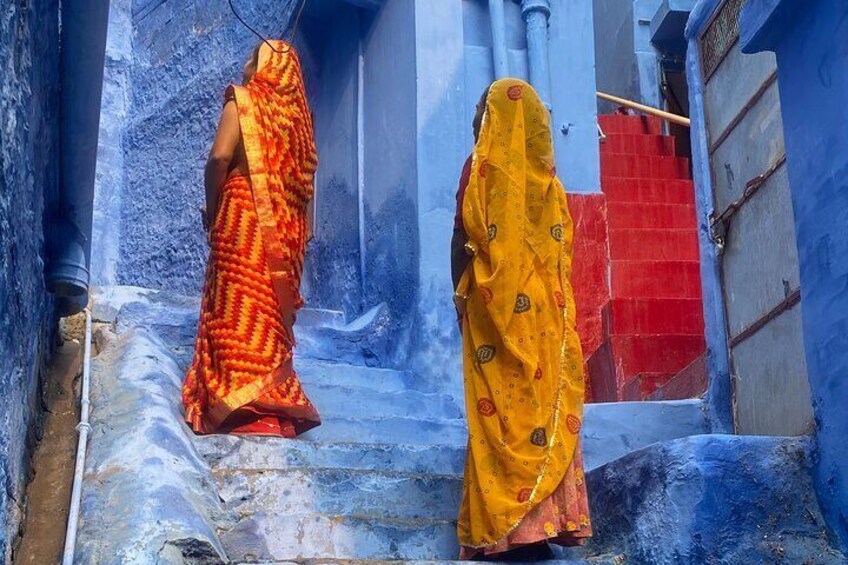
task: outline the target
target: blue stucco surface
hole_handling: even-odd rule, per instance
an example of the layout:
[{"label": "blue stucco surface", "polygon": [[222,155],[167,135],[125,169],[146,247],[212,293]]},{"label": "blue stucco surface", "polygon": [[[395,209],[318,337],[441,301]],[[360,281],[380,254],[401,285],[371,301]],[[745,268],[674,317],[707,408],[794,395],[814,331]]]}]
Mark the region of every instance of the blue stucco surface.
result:
[{"label": "blue stucco surface", "polygon": [[720,263],[716,246],[712,239],[709,218],[714,209],[713,184],[710,164],[704,102],[704,89],[699,51],[698,36],[716,7],[720,4],[720,0],[702,0],[692,9],[686,30],[688,45],[686,63],[690,107],[693,178],[694,183],[700,254],[700,262],[709,384],[707,394],[708,412],[715,431],[726,432],[733,430],[732,402],[732,387],[728,354],[725,312],[719,271]]},{"label": "blue stucco surface", "polygon": [[[318,151],[316,238],[309,244],[303,289],[310,307],[341,310],[350,320],[381,304],[387,305],[393,331],[391,366],[410,364],[430,372],[435,383],[451,380],[458,386],[459,356],[450,285],[448,251],[459,171],[471,147],[470,120],[481,90],[494,78],[487,3],[474,0],[455,3],[428,0],[384,3],[378,10],[362,10],[338,0],[314,0],[306,7],[297,40],[315,120]],[[136,285],[198,294],[207,253],[196,210],[202,203],[202,168],[220,110],[220,97],[226,83],[238,79],[243,59],[256,41],[231,15],[224,3],[200,5],[183,0],[154,4],[118,0],[112,14],[99,164],[95,232],[104,241],[95,252],[98,283]],[[592,12],[590,4],[553,1],[549,37],[553,116],[558,169],[569,191],[599,192]],[[526,32],[519,5],[510,1],[505,5],[507,50],[511,74],[528,79]],[[245,19],[262,23],[263,34],[281,36],[293,3],[275,9],[281,16],[269,21],[267,1],[244,5]]]},{"label": "blue stucco surface", "polygon": [[848,460],[846,456],[846,438],[848,434],[848,411],[844,402],[848,395],[848,225],[848,110],[845,105],[848,83],[848,4],[839,0],[823,0],[800,7],[795,1],[750,0],[742,12],[741,33],[745,52],[769,50],[776,52],[789,177],[795,216],[802,296],[804,337],[809,377],[817,428],[814,475],[817,493],[830,530],[843,548],[848,547]]},{"label": "blue stucco surface", "polygon": [[34,3],[5,3],[0,18],[0,196],[0,384],[4,399],[0,407],[0,559],[9,559],[25,503],[24,490],[29,463],[29,448],[38,431],[39,384],[50,347],[55,321],[52,302],[45,293],[43,276],[44,216],[58,193],[58,78],[59,66],[58,35],[58,0]]},{"label": "blue stucco surface", "polygon": [[588,547],[589,554],[613,551],[627,555],[627,563],[658,565],[725,565],[775,563],[814,563],[822,565],[844,563],[844,557],[828,545],[823,532],[824,525],[810,479],[812,443],[810,439],[720,435],[704,435],[653,445],[594,470],[586,476],[595,533]]},{"label": "blue stucco surface", "polygon": [[[241,66],[258,40],[231,16],[226,3],[198,3],[177,0],[163,3],[147,3],[147,11],[137,1],[132,9],[132,63],[129,71],[128,106],[123,115],[116,104],[114,114],[105,114],[102,121],[123,120],[123,184],[120,197],[120,217],[110,221],[120,221],[118,281],[155,288],[169,288],[186,292],[199,292],[207,251],[197,209],[203,205],[203,165],[215,131],[226,84],[240,79]],[[263,33],[273,37],[283,37],[294,2],[273,2],[269,0],[245,4],[242,15],[250,21],[263,21]],[[278,14],[274,19],[265,17],[268,12]],[[126,29],[117,28],[116,34],[126,33]],[[107,82],[117,79],[114,72]]]},{"label": "blue stucco surface", "polygon": [[[194,436],[183,421],[178,388],[191,354],[199,299],[133,287],[107,287],[92,292],[97,353],[92,364],[92,435],[83,488],[82,521],[76,564],[208,564],[224,562],[223,554],[233,562],[285,562],[289,560],[362,558],[386,560],[411,559],[454,560],[458,552],[454,519],[458,511],[467,432],[460,405],[462,396],[453,396],[421,374],[369,366],[377,343],[390,343],[378,315],[350,325],[325,312],[307,310],[296,326],[299,346],[295,366],[305,390],[322,415],[322,425],[295,439],[214,435]],[[700,399],[668,402],[607,403],[588,405],[581,430],[587,472],[650,446],[708,432]],[[666,497],[658,510],[672,511],[673,502]],[[615,563],[603,558],[573,563]]]}]

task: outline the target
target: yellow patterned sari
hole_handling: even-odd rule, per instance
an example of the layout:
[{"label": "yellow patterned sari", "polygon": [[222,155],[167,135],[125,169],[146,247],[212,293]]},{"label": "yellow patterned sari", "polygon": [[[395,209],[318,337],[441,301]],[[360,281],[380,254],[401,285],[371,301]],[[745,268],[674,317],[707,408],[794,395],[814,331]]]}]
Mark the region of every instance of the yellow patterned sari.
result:
[{"label": "yellow patterned sari", "polygon": [[465,393],[469,431],[463,498],[457,530],[465,558],[499,552],[546,540],[567,545],[578,544],[591,533],[579,442],[584,392],[582,351],[575,327],[575,308],[570,280],[573,230],[563,186],[556,176],[549,113],[531,86],[517,79],[502,79],[491,85],[479,138],[473,152],[471,173],[462,203],[463,226],[469,239],[466,249],[475,256],[458,285],[457,296],[463,315],[462,321]]}]

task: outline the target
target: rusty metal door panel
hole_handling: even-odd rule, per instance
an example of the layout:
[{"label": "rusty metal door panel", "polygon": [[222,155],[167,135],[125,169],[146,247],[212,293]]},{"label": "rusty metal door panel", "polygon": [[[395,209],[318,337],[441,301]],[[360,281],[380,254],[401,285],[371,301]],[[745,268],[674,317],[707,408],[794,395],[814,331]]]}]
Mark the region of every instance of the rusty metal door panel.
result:
[{"label": "rusty metal door panel", "polygon": [[738,433],[742,434],[795,436],[809,432],[813,418],[801,330],[801,305],[799,304],[775,319],[762,329],[734,349],[734,364],[738,377],[735,382],[736,392],[736,424]]},{"label": "rusty metal door panel", "polygon": [[792,205],[785,162],[785,153],[775,61],[772,54],[744,55],[739,51],[737,17],[744,0],[725,0],[700,39],[706,121],[714,201],[713,234],[720,247],[720,271],[728,328],[732,378],[734,385],[735,423],[740,434],[798,435],[807,432],[813,418],[806,370],[800,314],[799,274]]},{"label": "rusty metal door panel", "polygon": [[727,301],[726,306],[730,335],[735,336],[764,316],[799,286],[798,262],[792,206],[786,165],[780,167],[735,215],[730,223],[723,259],[724,275]]},{"label": "rusty metal door panel", "polygon": [[718,215],[743,195],[747,183],[765,171],[785,153],[777,83],[767,89],[760,101],[750,109],[724,141],[716,149],[711,158],[715,199],[715,210]]},{"label": "rusty metal door panel", "polygon": [[776,59],[772,53],[764,53],[747,56],[734,47],[705,86],[705,103],[710,110],[707,128],[711,141],[715,142],[728,127],[743,108],[757,93],[758,89],[776,70]]}]

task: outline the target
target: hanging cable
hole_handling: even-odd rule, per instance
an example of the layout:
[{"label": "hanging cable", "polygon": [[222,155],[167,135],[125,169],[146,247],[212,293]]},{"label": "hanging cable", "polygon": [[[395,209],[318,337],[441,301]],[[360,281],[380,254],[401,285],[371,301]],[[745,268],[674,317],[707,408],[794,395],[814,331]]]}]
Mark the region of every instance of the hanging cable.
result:
[{"label": "hanging cable", "polygon": [[278,49],[265,37],[244,20],[235,8],[232,0],[228,0],[229,6],[232,12],[242,25],[255,35],[273,51],[279,54],[288,53],[296,34],[300,19],[306,4],[306,0],[301,0],[300,6],[296,15],[295,20],[290,35],[290,39],[286,42],[286,46],[282,49]]}]

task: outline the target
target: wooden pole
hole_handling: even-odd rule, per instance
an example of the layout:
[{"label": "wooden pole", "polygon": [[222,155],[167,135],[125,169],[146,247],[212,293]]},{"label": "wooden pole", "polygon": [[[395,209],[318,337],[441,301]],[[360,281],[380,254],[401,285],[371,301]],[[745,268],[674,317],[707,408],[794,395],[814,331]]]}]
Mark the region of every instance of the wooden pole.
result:
[{"label": "wooden pole", "polygon": [[647,114],[658,117],[676,124],[688,127],[690,126],[690,120],[685,117],[648,106],[629,100],[621,98],[601,92],[596,92],[597,97],[607,101],[640,111]]}]

